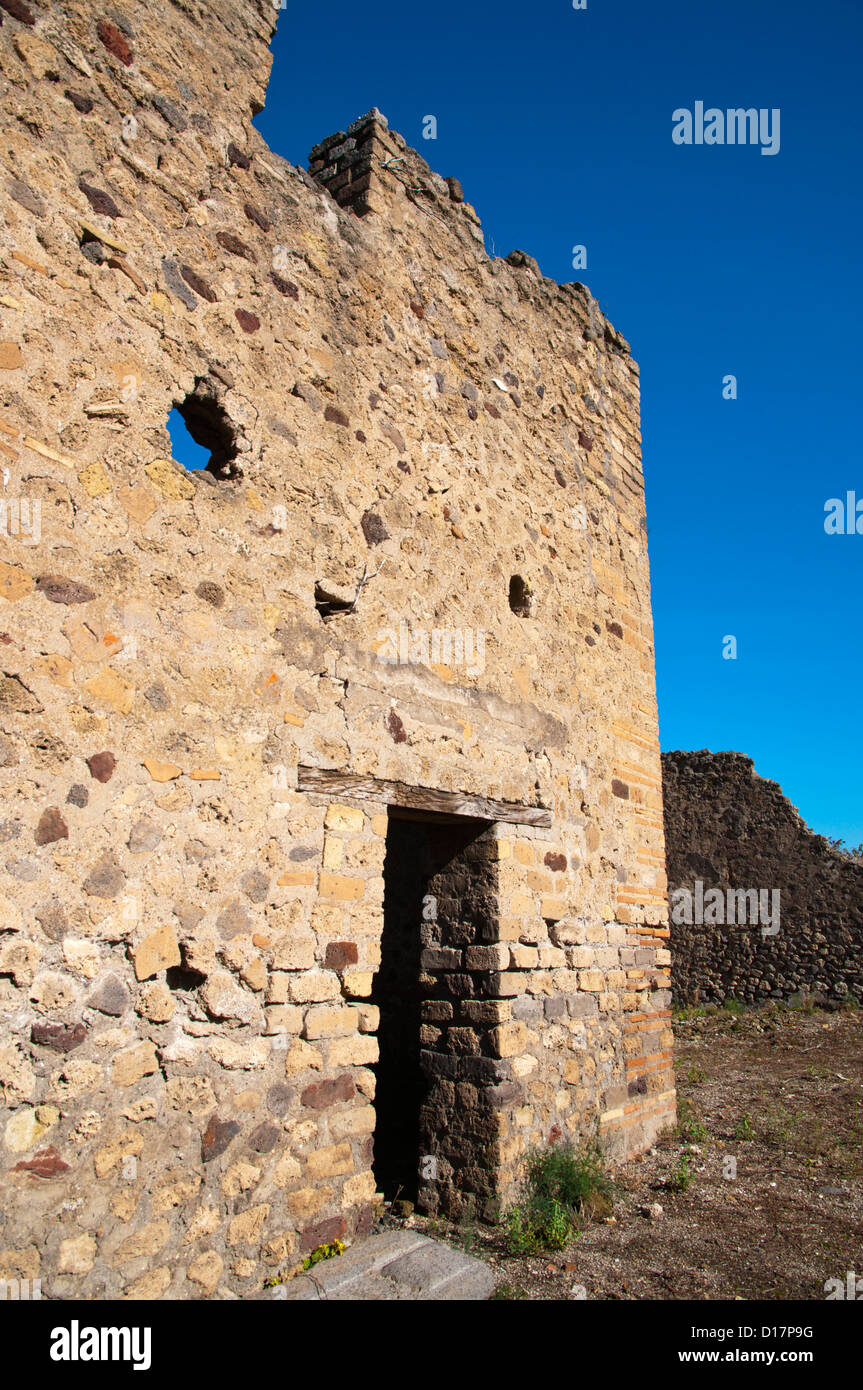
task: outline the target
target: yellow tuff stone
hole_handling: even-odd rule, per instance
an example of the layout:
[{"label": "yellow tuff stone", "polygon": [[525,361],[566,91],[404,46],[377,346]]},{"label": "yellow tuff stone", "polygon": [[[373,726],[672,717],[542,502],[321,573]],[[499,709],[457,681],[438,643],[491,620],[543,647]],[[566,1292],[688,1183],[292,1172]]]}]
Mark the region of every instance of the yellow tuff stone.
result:
[{"label": "yellow tuff stone", "polygon": [[146,1042],[116,1055],[112,1067],[111,1077],[114,1085],[121,1087],[129,1086],[158,1069],[158,1062],[155,1050],[151,1042]]},{"label": "yellow tuff stone", "polygon": [[0,598],[10,602],[16,601],[32,591],[35,583],[32,577],[19,567],[0,561]]},{"label": "yellow tuff stone", "polygon": [[180,951],[174,932],[168,927],[162,927],[144,938],[132,951],[132,956],[136,977],[140,982],[167,968],[181,963]]},{"label": "yellow tuff stone", "polygon": [[168,782],[181,776],[182,770],[178,765],[167,762],[163,762],[150,758],[145,758],[143,763],[153,780],[160,783]]},{"label": "yellow tuff stone", "polygon": [[96,498],[110,492],[112,487],[110,479],[101,461],[96,461],[78,473],[78,479],[88,496]]},{"label": "yellow tuff stone", "polygon": [[364,816],[362,811],[356,808],[336,804],[332,804],[327,809],[324,822],[327,829],[331,830],[356,832],[362,830],[364,822]]},{"label": "yellow tuff stone", "polygon": [[134,686],[108,667],[96,676],[85,682],[84,687],[90,694],[110,705],[117,713],[126,714],[131,711],[134,701]]},{"label": "yellow tuff stone", "polygon": [[139,486],[135,487],[128,485],[119,489],[117,495],[118,500],[131,519],[140,524],[146,523],[154,513],[158,504],[156,500],[148,489]]},{"label": "yellow tuff stone", "polygon": [[0,370],[16,370],[24,365],[22,355],[20,349],[17,344],[11,341],[0,342]]},{"label": "yellow tuff stone", "polygon": [[195,485],[182,471],[175,462],[169,459],[155,459],[145,466],[144,471],[163,496],[171,500],[190,500],[195,494]]}]

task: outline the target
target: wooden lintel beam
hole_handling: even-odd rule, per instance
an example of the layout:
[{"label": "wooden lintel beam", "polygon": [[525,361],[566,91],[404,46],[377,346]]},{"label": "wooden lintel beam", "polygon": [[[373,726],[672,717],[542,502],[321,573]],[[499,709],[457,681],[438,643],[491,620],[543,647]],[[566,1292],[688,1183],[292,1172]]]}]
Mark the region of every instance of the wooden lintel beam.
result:
[{"label": "wooden lintel beam", "polygon": [[344,772],[301,765],[298,769],[298,790],[323,794],[329,797],[341,796],[353,799],[370,800],[403,808],[546,828],[552,826],[552,814],[548,809],[528,806],[465,794],[409,785],[404,783]]}]

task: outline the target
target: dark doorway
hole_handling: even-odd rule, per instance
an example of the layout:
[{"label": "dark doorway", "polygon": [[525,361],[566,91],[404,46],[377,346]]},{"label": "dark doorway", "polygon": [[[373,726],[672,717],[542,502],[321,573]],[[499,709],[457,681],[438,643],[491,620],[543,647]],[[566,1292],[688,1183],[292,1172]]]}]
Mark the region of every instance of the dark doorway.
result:
[{"label": "dark doorway", "polygon": [[388,1199],[407,1198],[427,1210],[453,1210],[452,1190],[487,1192],[489,1185],[489,1135],[480,1120],[482,1086],[493,1080],[495,1070],[477,1002],[490,996],[488,972],[476,969],[469,947],[497,939],[496,868],[492,828],[487,821],[390,809],[384,872],[384,916],[380,967],[375,977],[372,1000],[380,1009],[374,1168],[377,1185]]}]

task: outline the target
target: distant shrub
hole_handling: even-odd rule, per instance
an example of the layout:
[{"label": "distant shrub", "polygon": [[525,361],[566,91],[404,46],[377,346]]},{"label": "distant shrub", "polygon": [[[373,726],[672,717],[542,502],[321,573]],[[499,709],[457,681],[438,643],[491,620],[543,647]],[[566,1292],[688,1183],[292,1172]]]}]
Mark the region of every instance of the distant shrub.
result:
[{"label": "distant shrub", "polygon": [[823,837],[830,848],[845,857],[852,858],[863,858],[863,842],[855,846],[847,846],[843,838],[835,838],[826,836]]}]

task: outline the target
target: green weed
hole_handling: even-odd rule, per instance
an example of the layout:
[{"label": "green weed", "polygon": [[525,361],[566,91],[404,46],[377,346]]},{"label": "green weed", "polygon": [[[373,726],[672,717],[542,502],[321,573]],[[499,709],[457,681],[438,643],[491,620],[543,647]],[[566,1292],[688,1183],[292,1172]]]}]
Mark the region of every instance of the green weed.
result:
[{"label": "green weed", "polygon": [[747,1110],[738,1121],[734,1131],[735,1136],[738,1140],[751,1141],[755,1138],[755,1130],[751,1115]]},{"label": "green weed", "polygon": [[571,1143],[533,1151],[525,1160],[524,1196],[509,1212],[504,1221],[507,1246],[512,1253],[527,1254],[546,1249],[562,1249],[576,1231],[581,1217],[611,1212],[613,1185],[605,1172],[603,1159],[595,1143],[576,1149]]},{"label": "green weed", "polygon": [[684,1096],[678,1099],[678,1119],[675,1132],[678,1137],[689,1142],[702,1142],[707,1136],[707,1127],[695,1117],[691,1104]]},{"label": "green weed", "polygon": [[676,1191],[685,1192],[691,1184],[693,1177],[691,1170],[691,1155],[683,1154],[670,1175],[668,1182],[669,1187]]}]

